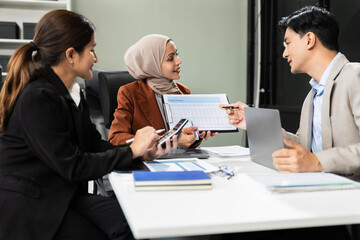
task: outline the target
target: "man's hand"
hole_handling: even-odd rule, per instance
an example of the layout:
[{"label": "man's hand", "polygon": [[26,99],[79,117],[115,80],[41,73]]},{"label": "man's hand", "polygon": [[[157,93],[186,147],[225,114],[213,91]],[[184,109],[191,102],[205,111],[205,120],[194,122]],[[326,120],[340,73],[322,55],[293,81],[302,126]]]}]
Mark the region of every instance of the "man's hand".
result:
[{"label": "man's hand", "polygon": [[302,145],[289,141],[284,140],[285,145],[291,149],[281,149],[276,151],[272,154],[274,166],[282,173],[289,173],[310,172],[320,172],[324,170],[316,155],[312,153],[305,149]]},{"label": "man's hand", "polygon": [[246,130],[246,121],[245,119],[244,108],[249,106],[241,102],[236,102],[236,103],[228,105],[226,104],[219,104],[219,106],[220,108],[224,106],[231,106],[235,108],[233,109],[227,109],[226,112],[228,115],[229,122],[230,124],[242,129]]}]

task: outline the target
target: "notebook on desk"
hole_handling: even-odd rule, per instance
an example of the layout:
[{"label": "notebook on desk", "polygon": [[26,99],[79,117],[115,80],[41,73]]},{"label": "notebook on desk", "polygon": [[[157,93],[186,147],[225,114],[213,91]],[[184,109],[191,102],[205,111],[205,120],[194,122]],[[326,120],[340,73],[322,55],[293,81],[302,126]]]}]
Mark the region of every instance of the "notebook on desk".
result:
[{"label": "notebook on desk", "polygon": [[274,109],[254,108],[244,108],[247,130],[247,134],[250,152],[251,160],[257,163],[276,170],[275,166],[273,164],[272,153],[277,150],[284,148],[282,132],[279,111]]}]

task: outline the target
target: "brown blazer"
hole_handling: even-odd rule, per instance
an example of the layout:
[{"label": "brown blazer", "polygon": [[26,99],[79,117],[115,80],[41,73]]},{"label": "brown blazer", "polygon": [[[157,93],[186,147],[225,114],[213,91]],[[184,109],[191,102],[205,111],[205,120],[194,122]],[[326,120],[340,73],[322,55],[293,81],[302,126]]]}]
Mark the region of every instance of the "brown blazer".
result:
[{"label": "brown blazer", "polygon": [[[165,129],[165,125],[161,115],[155,95],[153,91],[144,80],[140,81],[136,81],[120,87],[117,97],[118,106],[114,114],[114,119],[111,126],[109,134],[109,140],[113,145],[126,144],[126,140],[133,138],[137,130],[138,130],[146,126],[151,126],[157,129]],[[184,84],[176,83],[180,90],[180,94],[190,94],[190,90]]]}]

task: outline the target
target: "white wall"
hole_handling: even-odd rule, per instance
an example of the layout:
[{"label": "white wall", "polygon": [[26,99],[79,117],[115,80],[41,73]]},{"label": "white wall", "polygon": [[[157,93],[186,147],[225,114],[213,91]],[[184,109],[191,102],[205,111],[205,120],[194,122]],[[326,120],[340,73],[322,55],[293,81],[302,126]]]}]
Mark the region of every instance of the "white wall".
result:
[{"label": "white wall", "polygon": [[[193,93],[227,93],[230,101],[246,101],[246,69],[247,47],[247,0],[184,0],[178,1],[166,0],[72,0],[72,6],[73,10],[86,16],[95,24],[96,28],[97,45],[96,49],[99,61],[95,68],[107,70],[126,70],[123,60],[124,54],[128,47],[147,34],[154,33],[160,33],[168,36],[174,40],[183,62],[181,66],[181,77],[180,82],[188,86]],[[215,138],[201,145],[205,146],[237,144],[245,145],[244,134],[241,129],[239,133],[227,133],[221,134]]]}]

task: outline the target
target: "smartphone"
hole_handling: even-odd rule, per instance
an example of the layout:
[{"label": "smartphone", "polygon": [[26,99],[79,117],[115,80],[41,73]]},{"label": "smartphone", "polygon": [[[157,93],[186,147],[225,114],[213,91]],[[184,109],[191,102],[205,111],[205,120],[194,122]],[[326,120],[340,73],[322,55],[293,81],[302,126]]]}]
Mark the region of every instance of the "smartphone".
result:
[{"label": "smartphone", "polygon": [[163,147],[167,146],[166,145],[166,140],[170,138],[171,139],[174,135],[178,135],[180,134],[183,127],[187,124],[188,120],[189,119],[181,119],[172,129],[167,132],[157,140],[157,144],[159,144]]}]

